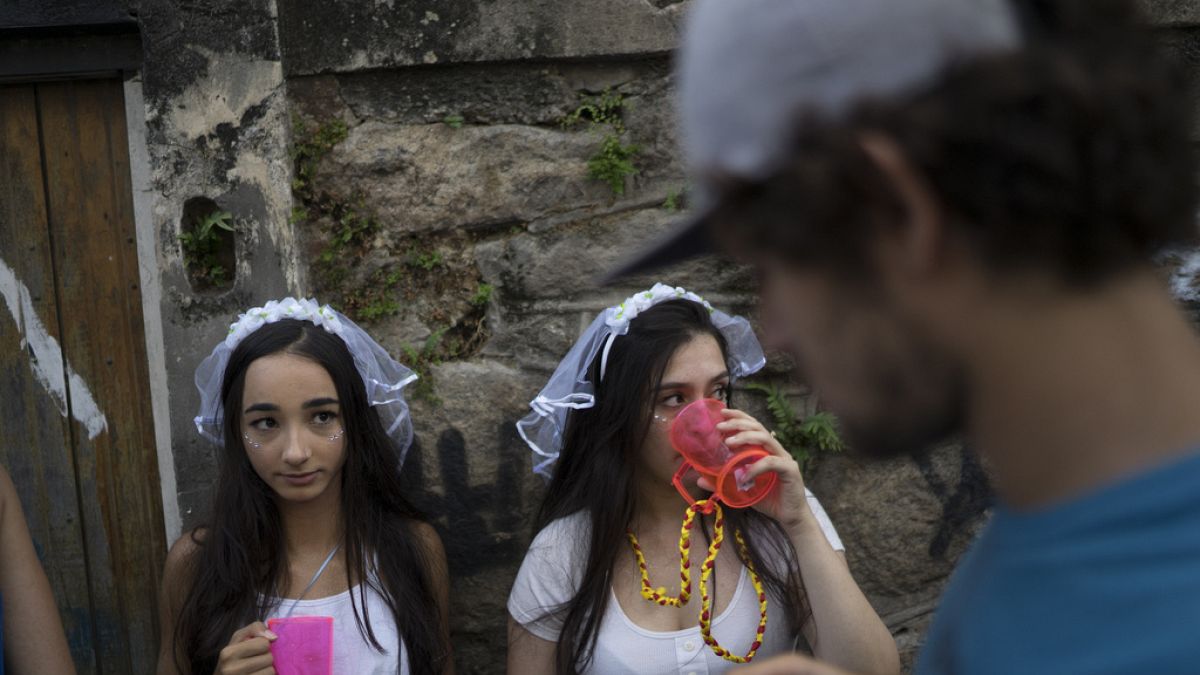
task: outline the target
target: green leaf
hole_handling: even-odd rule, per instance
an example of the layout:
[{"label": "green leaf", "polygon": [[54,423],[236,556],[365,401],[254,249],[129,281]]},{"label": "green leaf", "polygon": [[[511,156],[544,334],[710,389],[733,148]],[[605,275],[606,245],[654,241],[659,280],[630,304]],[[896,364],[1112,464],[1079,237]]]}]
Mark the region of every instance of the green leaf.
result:
[{"label": "green leaf", "polygon": [[801,425],[799,431],[809,444],[825,452],[842,452],[845,448],[845,444],[838,433],[836,418],[829,412],[819,412],[807,417]]},{"label": "green leaf", "polygon": [[410,345],[405,344],[401,348],[407,359],[409,367],[413,367],[421,361],[421,356],[420,352]]},{"label": "green leaf", "polygon": [[233,232],[234,229],[233,225],[227,222],[232,218],[232,213],[221,211],[210,216],[214,225],[229,232]]},{"label": "green leaf", "polygon": [[788,450],[804,470],[817,453],[840,452],[845,446],[837,431],[837,421],[835,416],[827,412],[819,412],[808,416],[801,421],[782,387],[776,383],[769,384],[749,383],[747,389],[765,394],[767,408],[772,417],[775,434],[781,445]]},{"label": "green leaf", "polygon": [[486,305],[490,299],[494,289],[491,284],[484,283],[480,283],[475,294],[471,300],[471,304],[478,306]]},{"label": "green leaf", "polygon": [[448,329],[448,327],[443,327],[429,335],[426,340],[423,347],[422,354],[427,357],[433,354],[445,333]]},{"label": "green leaf", "polygon": [[588,162],[589,177],[607,183],[615,195],[624,195],[626,178],[637,174],[638,170],[630,160],[641,150],[637,145],[623,145],[617,135],[613,134],[605,137],[599,150]]}]

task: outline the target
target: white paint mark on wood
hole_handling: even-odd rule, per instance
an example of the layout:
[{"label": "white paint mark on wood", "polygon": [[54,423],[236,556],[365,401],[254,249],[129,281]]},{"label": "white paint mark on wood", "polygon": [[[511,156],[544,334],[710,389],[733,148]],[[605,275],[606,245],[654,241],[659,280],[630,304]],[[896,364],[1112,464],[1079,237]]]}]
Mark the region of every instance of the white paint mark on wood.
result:
[{"label": "white paint mark on wood", "polygon": [[15,272],[0,259],[0,292],[21,337],[21,350],[29,352],[31,368],[36,378],[51,396],[63,416],[70,414],[87,429],[89,439],[93,439],[107,429],[107,421],[82,378],[68,364],[64,364],[61,346],[48,332],[37,315],[28,289],[16,276]]}]

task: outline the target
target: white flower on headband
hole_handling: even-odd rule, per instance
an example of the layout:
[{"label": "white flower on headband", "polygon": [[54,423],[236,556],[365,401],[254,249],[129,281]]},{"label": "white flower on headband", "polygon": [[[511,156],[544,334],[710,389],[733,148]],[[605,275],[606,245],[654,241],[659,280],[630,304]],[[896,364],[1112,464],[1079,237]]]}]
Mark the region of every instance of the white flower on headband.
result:
[{"label": "white flower on headband", "polygon": [[697,294],[687,291],[681,287],[672,287],[660,282],[648,290],[634,294],[609,311],[605,322],[612,330],[612,334],[624,334],[630,322],[642,312],[663,301],[675,299],[686,299],[702,304],[710,313],[715,310],[710,304]]},{"label": "white flower on headband", "polygon": [[294,319],[311,322],[336,335],[341,336],[343,327],[335,312],[327,305],[320,305],[313,299],[296,299],[288,297],[278,301],[269,301],[264,306],[250,309],[240,315],[238,320],[230,326],[225,342],[227,347],[232,348],[247,336],[268,323],[272,323],[284,319]]}]

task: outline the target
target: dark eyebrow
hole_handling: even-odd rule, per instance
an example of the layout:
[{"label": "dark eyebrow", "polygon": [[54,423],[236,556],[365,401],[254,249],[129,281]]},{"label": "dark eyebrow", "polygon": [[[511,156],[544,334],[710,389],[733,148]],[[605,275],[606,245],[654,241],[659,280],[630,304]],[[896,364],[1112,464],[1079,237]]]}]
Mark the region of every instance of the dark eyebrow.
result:
[{"label": "dark eyebrow", "polygon": [[243,414],[258,411],[277,411],[280,409],[277,405],[269,403],[256,403],[248,407]]},{"label": "dark eyebrow", "polygon": [[[678,389],[685,388],[689,385],[687,383],[669,382],[662,382],[657,389],[657,391],[661,391],[671,389]],[[729,378],[729,371],[723,371],[722,373],[710,380],[710,385],[721,380]]]},{"label": "dark eyebrow", "polygon": [[[302,409],[307,409],[319,407],[327,405],[338,405],[338,399],[327,397],[309,400],[302,405]],[[265,411],[272,412],[280,410],[279,406],[271,403],[255,403],[246,409],[243,414],[258,411]]]},{"label": "dark eyebrow", "polygon": [[340,402],[335,398],[326,397],[309,400],[302,405],[302,409],[307,409],[329,405],[336,405]]}]

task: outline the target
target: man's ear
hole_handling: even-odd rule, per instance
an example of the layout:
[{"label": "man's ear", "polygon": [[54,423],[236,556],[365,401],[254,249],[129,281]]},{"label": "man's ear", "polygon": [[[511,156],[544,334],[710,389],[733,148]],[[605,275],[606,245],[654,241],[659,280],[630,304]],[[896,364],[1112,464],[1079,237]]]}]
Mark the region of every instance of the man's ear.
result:
[{"label": "man's ear", "polygon": [[886,249],[877,252],[887,255],[890,260],[886,263],[894,269],[912,275],[925,276],[937,268],[946,249],[946,233],[943,215],[939,203],[924,177],[911,163],[897,144],[888,136],[875,132],[865,132],[860,137],[861,147],[874,163],[894,191],[903,208],[903,221],[881,238],[885,243]]}]

